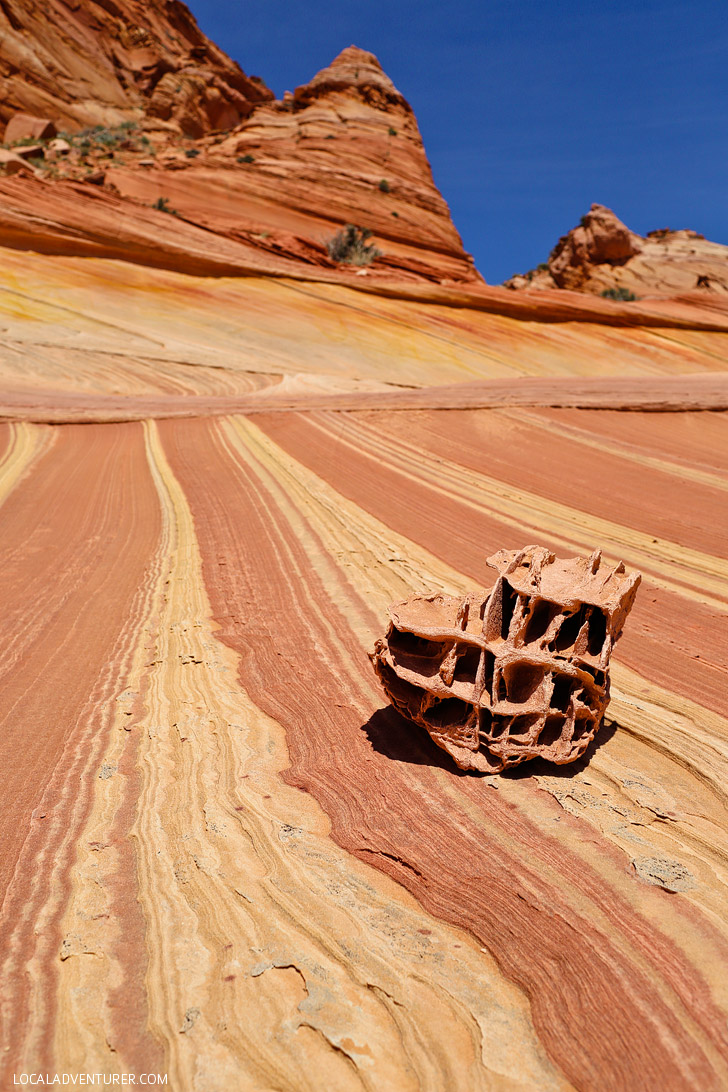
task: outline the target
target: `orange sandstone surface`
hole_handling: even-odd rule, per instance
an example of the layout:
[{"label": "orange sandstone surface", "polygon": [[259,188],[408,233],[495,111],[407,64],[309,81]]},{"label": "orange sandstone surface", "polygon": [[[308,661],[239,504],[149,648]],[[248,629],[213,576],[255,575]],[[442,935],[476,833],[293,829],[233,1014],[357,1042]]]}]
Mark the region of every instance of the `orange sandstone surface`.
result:
[{"label": "orange sandstone surface", "polygon": [[696,302],[724,304],[728,293],[728,247],[706,240],[704,236],[692,230],[657,229],[642,237],[631,231],[610,209],[594,203],[579,225],[559,239],[545,263],[524,275],[517,275],[506,282],[508,288],[538,290],[558,288],[575,290],[599,296],[609,293],[639,298],[688,296]]},{"label": "orange sandstone surface", "polygon": [[255,104],[274,97],[260,80],[247,77],[237,64],[203,34],[185,5],[174,0],[151,4],[135,0],[64,2],[60,0],[5,0],[0,7],[0,122],[7,124],[18,113],[51,119],[59,129],[115,124],[145,114],[194,135],[236,124],[249,114]]},{"label": "orange sandstone surface", "polygon": [[[562,247],[564,269],[587,271],[585,279],[525,292],[483,284],[433,183],[413,112],[370,53],[351,47],[280,103],[205,39],[181,3],[0,4],[3,121],[19,113],[53,123],[61,138],[31,134],[40,151],[0,182],[0,527],[3,646],[0,752],[7,801],[0,818],[0,994],[4,1016],[0,1086],[11,1088],[21,1073],[166,1074],[170,1088],[505,1092],[521,1089],[588,1092],[718,1092],[728,1085],[727,713],[728,307],[719,289],[693,286],[692,237],[621,241],[642,250],[615,255],[596,229]],[[538,759],[487,779],[466,772],[384,699],[367,657],[393,603],[436,592],[459,603],[472,587],[490,590],[485,558],[528,542],[562,558],[602,551],[605,574],[621,560],[643,580],[610,666],[611,698],[604,722],[577,762],[558,767]],[[602,299],[600,285],[635,270],[653,244],[671,259],[637,301]],[[347,222],[370,229],[381,255],[362,267],[333,261],[325,244]]]},{"label": "orange sandstone surface", "polygon": [[580,759],[601,726],[609,700],[609,659],[632,605],[641,574],[626,575],[623,561],[604,572],[599,550],[588,558],[558,559],[543,547],[529,546],[517,551],[500,551],[487,561],[500,575],[488,596],[474,591],[460,599],[437,594],[411,599],[390,608],[390,624],[385,637],[376,643],[370,659],[384,689],[396,709],[428,732],[436,744],[449,754],[460,768],[490,774],[538,757],[562,766]]}]

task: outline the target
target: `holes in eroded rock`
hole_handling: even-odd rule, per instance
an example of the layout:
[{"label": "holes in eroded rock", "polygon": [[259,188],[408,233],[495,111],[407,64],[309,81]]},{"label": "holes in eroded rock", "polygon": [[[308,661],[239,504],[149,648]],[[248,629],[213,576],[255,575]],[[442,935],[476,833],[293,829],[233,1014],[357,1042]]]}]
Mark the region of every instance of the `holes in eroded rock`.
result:
[{"label": "holes in eroded rock", "polygon": [[577,719],[574,725],[572,736],[572,742],[576,742],[589,732],[593,726],[593,722],[589,717]]},{"label": "holes in eroded rock", "polygon": [[[377,643],[371,659],[395,705],[429,732],[463,769],[489,769],[464,752],[476,749],[479,732],[482,752],[495,755],[493,769],[544,753],[550,761],[569,762],[581,754],[599,726],[609,692],[608,658],[632,599],[639,576],[624,576],[623,565],[604,578],[609,587],[591,579],[598,568],[599,555],[561,562],[543,548],[533,547],[524,551],[499,551],[489,562],[499,575],[489,596],[474,592],[458,601],[443,595],[414,598],[401,623],[390,623],[386,639]],[[394,680],[397,675],[418,685],[408,688]],[[403,632],[409,626],[417,632]]]},{"label": "holes in eroded rock", "polygon": [[538,714],[515,716],[511,722],[509,734],[510,737],[521,735],[527,735],[533,726],[538,722],[539,718]]},{"label": "holes in eroded rock", "polygon": [[598,698],[585,688],[575,691],[575,700],[590,708],[595,708]]},{"label": "holes in eroded rock", "polygon": [[563,717],[548,717],[538,737],[538,744],[542,746],[550,746],[557,742],[561,737],[564,725]]},{"label": "holes in eroded rock", "polygon": [[[458,651],[462,648],[466,650],[463,655],[459,657],[456,668],[455,679],[468,684],[475,684],[480,663],[481,649],[473,646],[459,646]],[[482,650],[484,662],[482,667],[483,675],[483,687],[486,693],[490,694],[492,689],[495,658],[493,654],[487,650]]]},{"label": "holes in eroded rock", "polygon": [[570,676],[564,675],[557,675],[554,681],[554,687],[551,699],[551,707],[559,710],[565,712],[568,707],[570,697],[574,683],[574,681]]},{"label": "holes in eroded rock", "polygon": [[553,620],[560,612],[559,606],[546,600],[541,599],[536,601],[529,616],[524,634],[524,642],[528,644],[538,640],[544,636]]},{"label": "holes in eroded rock", "polygon": [[508,721],[507,718],[497,717],[491,717],[490,736],[494,738],[500,737],[504,732],[508,725]]},{"label": "holes in eroded rock", "polygon": [[508,700],[513,703],[525,703],[534,693],[542,682],[545,672],[542,666],[522,662],[508,665],[504,670],[505,682]]},{"label": "holes in eroded rock", "polygon": [[478,725],[481,738],[489,738],[493,733],[493,718],[491,712],[486,709],[480,709],[478,713]]},{"label": "holes in eroded rock", "polygon": [[394,653],[400,653],[406,656],[433,658],[441,655],[442,649],[441,644],[402,630],[394,629],[389,638],[389,649]]},{"label": "holes in eroded rock", "polygon": [[440,700],[427,710],[423,712],[424,719],[435,728],[446,728],[466,724],[473,711],[473,707],[467,703],[457,698],[451,697]]},{"label": "holes in eroded rock", "polygon": [[388,664],[381,663],[379,669],[382,682],[394,702],[399,706],[403,705],[409,708],[418,704],[422,699],[424,692],[414,685],[400,678]]},{"label": "holes in eroded rock", "polygon": [[606,639],[607,627],[607,619],[603,611],[596,607],[592,609],[589,619],[588,636],[588,650],[590,654],[596,657],[601,653]]},{"label": "holes in eroded rock", "polygon": [[579,610],[565,618],[554,641],[549,644],[549,648],[553,651],[563,652],[573,648],[576,642],[579,633],[586,619],[587,613],[587,608],[583,605]]},{"label": "holes in eroded rock", "polygon": [[502,587],[501,607],[501,617],[500,634],[503,639],[507,639],[510,629],[510,625],[514,612],[518,597],[514,590],[503,580],[501,587]]},{"label": "holes in eroded rock", "polygon": [[470,684],[474,684],[475,682],[481,654],[481,649],[476,646],[461,644],[457,646],[457,662],[455,672],[455,680]]},{"label": "holes in eroded rock", "polygon": [[596,686],[600,688],[604,688],[606,681],[606,676],[604,672],[585,663],[579,663],[580,669],[590,675],[594,680]]},{"label": "holes in eroded rock", "polygon": [[492,653],[486,651],[484,659],[484,690],[490,695],[492,691],[495,662],[495,658]]},{"label": "holes in eroded rock", "polygon": [[487,607],[486,626],[486,639],[495,640],[500,637],[504,640],[508,638],[511,622],[518,599],[517,594],[505,580],[501,579],[495,588]]}]

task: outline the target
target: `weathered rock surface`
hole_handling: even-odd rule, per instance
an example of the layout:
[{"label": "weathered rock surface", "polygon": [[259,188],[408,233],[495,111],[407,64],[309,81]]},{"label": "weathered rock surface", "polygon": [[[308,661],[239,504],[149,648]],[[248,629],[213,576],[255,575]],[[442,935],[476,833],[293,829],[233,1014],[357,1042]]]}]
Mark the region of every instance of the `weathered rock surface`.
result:
[{"label": "weathered rock surface", "polygon": [[21,174],[28,176],[37,177],[39,173],[31,164],[26,161],[26,157],[17,152],[6,149],[0,148],[0,168],[4,171],[5,175],[10,176]]},{"label": "weathered rock surface", "polygon": [[11,117],[6,126],[4,137],[6,144],[30,138],[35,140],[42,139],[53,139],[56,135],[56,127],[52,121],[46,118],[40,118],[19,112]]},{"label": "weathered rock surface", "polygon": [[351,46],[306,84],[279,102],[262,104],[215,153],[254,157],[245,175],[268,225],[287,228],[302,236],[315,234],[312,217],[322,218],[336,228],[350,222],[373,231],[384,253],[373,269],[394,273],[408,269],[434,280],[481,281],[450,218],[449,209],[434,184],[414,112],[370,52]]},{"label": "weathered rock surface", "polygon": [[124,197],[150,203],[163,195],[180,214],[211,232],[232,237],[275,259],[291,260],[312,271],[324,268],[344,277],[354,272],[351,266],[334,262],[327,253],[326,242],[347,222],[372,230],[382,255],[369,267],[358,271],[362,284],[388,280],[483,284],[451,220],[448,207],[435,186],[413,111],[370,53],[350,46],[312,81],[281,101],[262,103],[225,138],[212,137],[184,150],[159,134],[154,135],[159,151],[155,170],[139,171],[134,158],[116,159],[107,180]]},{"label": "weathered rock surface", "polygon": [[[482,282],[451,220],[448,207],[435,186],[413,111],[371,54],[351,46],[308,83],[277,103],[264,91],[245,104],[220,86],[221,74],[198,67],[165,72],[151,91],[146,83],[123,85],[128,106],[102,115],[105,128],[77,133],[62,154],[50,144],[43,176],[49,182],[83,182],[103,170],[106,187],[130,206],[126,216],[112,215],[108,227],[115,255],[124,256],[124,220],[134,221],[137,204],[160,206],[201,228],[214,250],[244,249],[259,256],[265,272],[330,271],[334,279],[358,275],[362,284],[395,281],[482,286]],[[327,251],[327,241],[348,222],[373,230],[381,256],[366,270],[332,260]],[[61,191],[48,190],[41,203],[49,206],[50,217],[37,218],[38,194],[28,192],[29,219],[35,216],[41,235],[67,204]],[[86,211],[81,192],[75,198],[76,218],[97,220],[98,206]],[[170,219],[161,235],[178,234],[181,226]],[[136,241],[125,248],[131,261],[140,258]],[[77,253],[65,232],[64,253]],[[30,229],[27,246],[43,246]],[[229,130],[227,135],[204,136],[212,128]],[[159,234],[152,232],[148,247],[155,248]],[[93,41],[104,44],[104,34],[98,30]],[[56,103],[59,126],[65,111]],[[12,245],[22,245],[14,232]],[[190,268],[183,260],[176,268]]]},{"label": "weathered rock surface", "polygon": [[247,77],[236,63],[202,34],[187,7],[178,0],[153,5],[136,0],[121,0],[108,4],[86,0],[72,4],[52,0],[39,4],[26,0],[8,0],[0,6],[0,122],[11,123],[5,140],[16,139],[14,115],[21,112],[52,120],[60,128],[74,129],[96,124],[113,125],[130,118],[138,118],[143,111],[171,122],[177,130],[197,136],[212,129],[229,128],[249,114],[255,104],[274,97],[258,79]]},{"label": "weathered rock surface", "polygon": [[[584,293],[558,290],[522,293],[476,281],[437,280],[443,256],[411,245],[396,265],[385,256],[363,270],[350,265],[337,265],[328,258],[324,242],[283,230],[253,230],[254,223],[237,218],[251,195],[247,183],[226,170],[168,171],[153,163],[141,170],[121,170],[100,157],[79,176],[49,180],[46,172],[25,164],[16,153],[4,151],[28,177],[0,180],[0,230],[4,246],[56,255],[104,257],[201,276],[246,276],[260,274],[345,285],[395,300],[448,305],[452,310],[451,323],[461,309],[544,323],[586,322],[623,327],[665,327],[722,332],[728,330],[728,299],[715,293],[696,291],[681,298],[645,300],[634,303],[617,303]],[[271,191],[268,208],[271,218],[288,215]],[[319,240],[337,227],[317,216]],[[85,184],[101,169],[104,173],[105,187]],[[502,345],[508,359],[513,356],[514,344]],[[385,248],[389,245],[378,235],[377,242]],[[126,198],[117,190],[127,186]]]},{"label": "weathered rock surface", "polygon": [[[359,277],[360,287],[376,289],[385,282],[437,284],[456,292],[463,287],[480,296],[485,287],[451,220],[448,207],[435,186],[412,109],[371,53],[351,45],[311,80],[277,102],[259,79],[249,77],[201,32],[182,3],[153,7],[129,0],[110,8],[83,0],[70,11],[61,0],[53,0],[41,11],[27,0],[13,0],[0,8],[0,120],[7,119],[6,143],[30,136],[45,140],[54,128],[84,131],[62,152],[49,146],[41,176],[50,181],[95,181],[128,202],[162,206],[202,229],[215,247],[214,235],[249,251],[246,264],[270,272]],[[692,297],[677,306],[711,307],[720,293],[727,294],[726,249],[686,233],[663,233],[642,241],[603,206],[593,206],[581,225],[558,243],[547,269],[510,280],[509,287],[553,290],[529,305],[535,318],[579,312],[579,305],[554,299],[559,290],[597,295],[615,287],[628,294]],[[357,270],[329,258],[326,242],[347,222],[371,230],[381,255],[368,267]],[[139,260],[139,243],[124,244],[124,230],[108,253]],[[54,253],[79,253],[67,231]],[[515,304],[496,292],[493,309],[510,313]],[[114,215],[108,230],[113,238],[123,220],[136,216],[130,207],[125,218]],[[605,320],[624,304],[605,303]],[[30,219],[37,205],[37,194],[28,192]],[[83,196],[77,195],[77,216],[85,218]],[[162,233],[166,238],[178,230],[170,221]],[[36,246],[32,229],[24,245]],[[23,245],[18,233],[12,232],[13,245]],[[176,268],[190,271],[190,263],[182,260]],[[50,191],[51,222],[57,218]]]},{"label": "weathered rock surface", "polygon": [[588,214],[583,217],[581,224],[559,240],[549,258],[549,271],[558,288],[581,288],[588,276],[592,266],[598,265],[621,266],[641,251],[640,240],[608,208],[594,203]]},{"label": "weathered rock surface", "polygon": [[728,246],[708,241],[696,231],[663,229],[650,232],[644,238],[632,232],[610,209],[594,203],[579,225],[559,240],[545,263],[526,274],[514,276],[504,283],[511,289],[524,290],[565,289],[626,300],[648,296],[676,297],[690,294],[713,298],[728,295]]},{"label": "weathered rock surface", "polygon": [[623,563],[601,567],[601,554],[561,561],[543,547],[530,546],[518,551],[500,551],[487,561],[500,575],[490,594],[473,594],[461,599],[439,595],[415,598],[390,609],[391,621],[387,636],[376,643],[372,663],[390,701],[405,716],[427,730],[435,742],[462,768],[489,774],[537,757],[563,765],[580,757],[597,732],[609,700],[609,660],[640,585],[641,574],[626,575]]}]

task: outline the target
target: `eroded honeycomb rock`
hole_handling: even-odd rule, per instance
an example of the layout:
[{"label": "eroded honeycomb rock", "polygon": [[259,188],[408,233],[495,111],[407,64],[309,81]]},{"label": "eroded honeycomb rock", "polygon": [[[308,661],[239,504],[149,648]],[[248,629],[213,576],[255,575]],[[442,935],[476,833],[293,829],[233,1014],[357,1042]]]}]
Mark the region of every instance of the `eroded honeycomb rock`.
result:
[{"label": "eroded honeycomb rock", "polygon": [[558,559],[543,547],[529,546],[519,551],[500,551],[487,561],[500,574],[490,593],[473,593],[461,599],[442,595],[414,598],[390,608],[391,623],[385,639],[377,641],[371,661],[389,699],[398,710],[426,730],[460,767],[490,774],[538,756],[560,765],[579,758],[595,735],[609,701],[609,659],[635,597],[641,574],[627,574],[621,561],[616,567],[602,565],[600,551],[588,558]]}]

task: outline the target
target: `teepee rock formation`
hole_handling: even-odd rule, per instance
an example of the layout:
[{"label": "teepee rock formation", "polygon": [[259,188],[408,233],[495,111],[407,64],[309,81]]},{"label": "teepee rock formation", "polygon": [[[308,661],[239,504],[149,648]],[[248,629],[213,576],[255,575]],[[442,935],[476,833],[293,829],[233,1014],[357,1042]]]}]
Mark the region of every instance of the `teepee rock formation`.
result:
[{"label": "teepee rock formation", "polygon": [[260,168],[259,194],[272,204],[278,202],[278,212],[270,206],[269,218],[292,230],[316,234],[316,222],[352,223],[371,229],[382,243],[383,259],[376,267],[391,273],[411,271],[437,281],[447,278],[460,282],[481,282],[451,220],[448,206],[435,186],[414,113],[372,54],[351,45],[308,83],[285,95],[282,101],[261,105],[220,149],[230,148],[238,156],[249,154]]},{"label": "teepee rock formation", "polygon": [[[372,54],[351,45],[303,86],[278,101],[259,79],[248,76],[201,32],[183,3],[145,5],[129,0],[111,12],[89,0],[71,12],[58,0],[52,0],[42,18],[37,6],[10,0],[0,7],[0,122],[6,122],[6,145],[11,152],[15,141],[66,130],[70,153],[60,156],[45,142],[38,150],[37,178],[53,185],[5,190],[0,176],[0,227],[7,242],[53,253],[92,253],[138,261],[159,248],[161,264],[185,272],[315,274],[318,278],[460,285],[479,288],[483,283],[453,224],[447,204],[435,186],[414,113]],[[326,245],[348,223],[374,233],[380,255],[366,270],[332,260]],[[152,227],[139,205],[177,214],[177,219],[156,216]],[[101,186],[107,196],[79,189],[69,191],[68,182]]]}]

